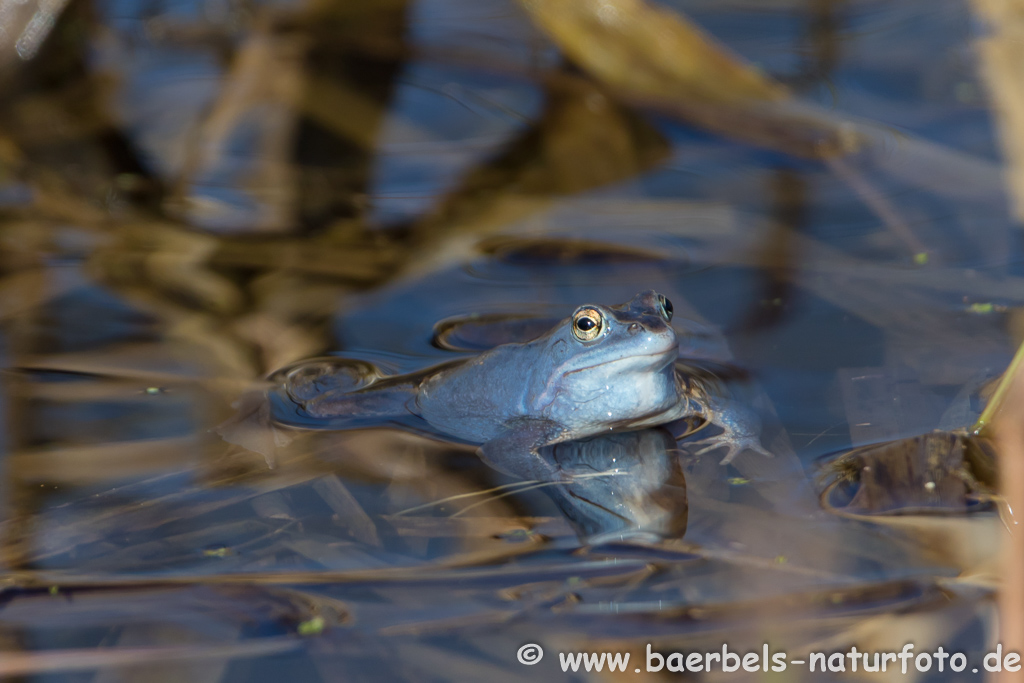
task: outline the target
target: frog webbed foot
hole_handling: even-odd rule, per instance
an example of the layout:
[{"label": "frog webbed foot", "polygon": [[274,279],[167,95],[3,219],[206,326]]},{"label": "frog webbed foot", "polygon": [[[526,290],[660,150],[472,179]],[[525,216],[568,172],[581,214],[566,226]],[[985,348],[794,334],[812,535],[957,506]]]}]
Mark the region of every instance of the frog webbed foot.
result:
[{"label": "frog webbed foot", "polygon": [[774,457],[772,453],[768,451],[762,446],[758,437],[754,436],[735,436],[727,432],[717,436],[692,442],[688,445],[704,447],[694,451],[694,455],[700,455],[724,448],[728,449],[719,464],[726,465],[730,463],[740,454],[749,450],[760,454],[766,457]]},{"label": "frog webbed foot", "polygon": [[760,440],[761,424],[758,415],[747,407],[722,398],[716,398],[709,403],[710,413],[708,420],[722,430],[721,434],[691,443],[691,446],[704,446],[693,453],[699,455],[723,448],[728,450],[719,464],[727,465],[743,452],[752,451],[767,457],[774,455],[763,447]]}]

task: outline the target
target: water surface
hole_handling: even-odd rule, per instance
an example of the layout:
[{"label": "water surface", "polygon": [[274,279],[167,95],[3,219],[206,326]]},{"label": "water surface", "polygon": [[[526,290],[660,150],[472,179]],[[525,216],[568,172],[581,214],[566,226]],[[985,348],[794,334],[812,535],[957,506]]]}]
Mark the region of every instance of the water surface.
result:
[{"label": "water surface", "polygon": [[[896,651],[911,640],[921,652],[942,645],[979,663],[994,636],[993,563],[1003,529],[996,510],[970,487],[945,489],[940,504],[906,484],[902,515],[871,516],[853,490],[828,499],[847,514],[824,510],[817,499],[835,453],[971,425],[986,382],[1003,371],[1021,337],[1020,242],[1002,185],[1003,162],[977,59],[978,26],[966,2],[667,2],[811,104],[870,129],[872,144],[838,165],[758,147],[616,101],[579,78],[571,88],[544,74],[575,73],[513,3],[434,0],[353,7],[346,3],[94,2],[69,5],[36,58],[4,65],[0,133],[0,347],[4,363],[0,541],[0,671],[36,680],[515,680],[559,678],[558,651],[630,652],[641,663],[648,642],[658,651],[789,651]],[[260,420],[239,446],[214,432],[273,371],[313,356],[361,359],[390,374],[419,370],[563,317],[584,302],[616,304],[652,287],[672,299],[685,357],[729,371],[730,390],[761,412],[776,458],[729,469],[658,432],[644,436],[643,478],[592,482],[574,490],[524,486],[489,469],[464,445],[393,428],[294,433]],[[588,500],[668,535],[618,544]],[[558,454],[574,467],[600,471],[618,443]],[[524,643],[538,643],[549,653],[533,668],[515,661]],[[819,680],[795,664],[793,678]]]}]

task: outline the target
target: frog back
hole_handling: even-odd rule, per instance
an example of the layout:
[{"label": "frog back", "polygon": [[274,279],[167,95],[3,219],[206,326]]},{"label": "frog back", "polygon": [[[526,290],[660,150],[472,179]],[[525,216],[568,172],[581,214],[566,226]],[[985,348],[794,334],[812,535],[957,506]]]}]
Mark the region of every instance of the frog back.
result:
[{"label": "frog back", "polygon": [[482,443],[496,437],[511,420],[530,416],[529,398],[537,393],[537,384],[543,386],[546,375],[538,365],[544,358],[542,351],[533,342],[525,344],[510,344],[494,348],[458,366],[447,368],[427,378],[420,384],[415,401],[416,412],[435,428],[457,437],[477,443]]}]

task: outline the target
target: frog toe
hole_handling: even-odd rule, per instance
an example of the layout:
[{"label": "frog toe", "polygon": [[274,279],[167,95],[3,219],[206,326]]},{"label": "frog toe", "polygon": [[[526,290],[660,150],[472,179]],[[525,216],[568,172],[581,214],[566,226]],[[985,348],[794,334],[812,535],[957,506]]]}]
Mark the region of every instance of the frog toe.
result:
[{"label": "frog toe", "polygon": [[720,439],[716,437],[690,442],[688,445],[692,447],[697,446],[703,446],[697,450],[691,452],[694,455],[701,455],[721,448],[728,445]]},{"label": "frog toe", "polygon": [[690,446],[704,446],[692,453],[700,455],[716,450],[724,448],[728,449],[725,455],[719,463],[721,465],[728,465],[740,454],[749,450],[760,454],[766,457],[773,457],[772,453],[766,450],[757,439],[737,439],[726,436],[718,436],[690,443]]},{"label": "frog toe", "polygon": [[745,449],[735,444],[728,444],[728,450],[725,456],[719,461],[719,465],[728,465],[738,455]]}]

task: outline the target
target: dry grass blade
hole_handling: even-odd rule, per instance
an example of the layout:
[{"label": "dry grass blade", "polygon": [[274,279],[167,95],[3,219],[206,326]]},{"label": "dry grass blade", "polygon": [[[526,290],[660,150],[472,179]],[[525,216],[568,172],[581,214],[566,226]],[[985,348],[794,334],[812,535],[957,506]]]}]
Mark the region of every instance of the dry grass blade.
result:
[{"label": "dry grass blade", "polygon": [[630,96],[662,98],[666,95],[683,100],[690,99],[712,103],[743,104],[753,101],[777,101],[786,97],[786,90],[727,52],[678,14],[649,4],[641,0],[522,0],[522,4],[537,24],[546,31],[570,58],[600,80]]},{"label": "dry grass blade", "polygon": [[902,241],[911,253],[916,254],[926,253],[926,247],[916,236],[911,229],[884,195],[860,173],[839,158],[828,159],[831,170],[859,195],[863,202],[868,205],[901,242]]},{"label": "dry grass blade", "polygon": [[22,369],[85,374],[142,381],[158,385],[196,381],[202,377],[194,365],[174,357],[163,344],[139,342],[87,351],[59,354],[26,356],[18,360],[18,367]]},{"label": "dry grass blade", "polygon": [[172,468],[192,465],[198,458],[201,437],[188,436],[182,437],[105,443],[94,445],[82,445],[22,451],[10,455],[11,465],[25,481],[51,481],[78,483],[97,481],[101,482],[132,475],[138,476]]},{"label": "dry grass blade", "polygon": [[41,0],[28,2],[0,2],[0,35],[4,40],[0,41],[0,67],[6,67],[10,63],[15,63],[35,57],[56,23],[66,4],[66,0]]},{"label": "dry grass blade", "polygon": [[745,141],[799,156],[815,158],[839,156],[860,146],[851,126],[808,108],[799,108],[790,100],[787,89],[733,55],[678,14],[639,0],[600,0],[539,2],[535,0],[520,0],[532,18],[572,60],[623,100],[684,118],[700,126]]},{"label": "dry grass blade", "polygon": [[[553,486],[558,486],[562,482],[552,481],[529,481],[523,483],[528,485],[514,490],[509,490],[502,493],[489,499],[472,504],[454,513],[451,517],[458,517],[472,509],[489,503],[495,500],[516,494]],[[587,475],[575,475],[572,479],[585,479],[598,477],[621,476],[628,476],[626,472],[611,471],[607,472],[599,472]]]},{"label": "dry grass blade", "polygon": [[334,475],[327,475],[313,483],[312,488],[321,496],[324,501],[345,523],[349,531],[356,540],[371,546],[380,547],[381,543],[377,530],[371,518],[345,486],[340,478]]},{"label": "dry grass blade", "polygon": [[460,500],[482,496],[488,496],[493,493],[502,492],[498,497],[503,497],[508,494],[533,488],[535,484],[542,483],[535,480],[527,480],[529,481],[514,482],[484,490],[475,491],[447,496],[441,499],[425,503],[398,511],[392,516],[397,517],[408,515],[414,512],[440,506]]},{"label": "dry grass blade", "polygon": [[455,518],[451,517],[385,516],[384,520],[388,522],[400,536],[433,538],[450,537],[463,539],[475,537],[491,538],[512,535],[525,538],[531,531],[548,537],[572,534],[571,530],[564,519],[531,517],[520,518],[472,516]]},{"label": "dry grass blade", "polygon": [[197,645],[94,649],[74,649],[31,652],[0,652],[0,676],[19,676],[129,666],[162,662],[176,662],[247,657],[261,657],[293,651],[302,647],[301,641],[293,637],[277,637],[255,641],[203,646]]},{"label": "dry grass blade", "polygon": [[539,552],[546,546],[545,539],[534,535],[527,535],[523,542],[468,551],[447,556],[437,561],[412,567],[405,566],[375,567],[371,569],[222,573],[212,576],[194,574],[154,578],[108,572],[91,575],[75,575],[59,572],[18,572],[0,576],[0,586],[7,585],[27,587],[61,586],[70,589],[92,587],[117,587],[198,585],[315,585],[335,583],[382,582],[400,582],[435,578],[451,580],[450,571],[460,569],[474,570],[493,565],[499,566],[499,572],[508,570],[500,566],[518,557]]},{"label": "dry grass blade", "polygon": [[[296,126],[296,108],[303,85],[302,59],[304,55],[303,42],[262,31],[256,33],[239,49],[224,88],[200,127],[193,144],[189,147],[176,199],[189,219],[203,226],[248,232],[285,232],[295,226],[295,173],[289,159]],[[232,137],[251,124],[257,113],[259,118],[257,144],[245,156],[246,163],[239,172],[238,160],[229,153]],[[244,206],[219,200],[209,185],[221,184],[228,178],[246,191]]]},{"label": "dry grass blade", "polygon": [[[525,480],[483,490],[449,496],[439,500],[415,506],[395,513],[394,517],[403,516],[421,510],[444,505],[460,500],[473,497],[489,496],[485,499],[471,504],[453,513],[450,517],[458,517],[475,508],[515,494],[535,490],[546,487],[558,485],[562,482],[553,481]],[[582,475],[574,475],[573,479],[586,479],[598,477],[624,476],[625,472],[609,471]]]},{"label": "dry grass blade", "polygon": [[[1022,344],[1017,351],[981,415],[971,429],[972,433],[979,435],[989,435],[994,422],[1001,414],[1010,395],[1018,381],[1021,366],[1024,361],[1024,344]],[[1007,415],[1013,415],[1013,405]],[[1004,422],[1008,421],[1009,417],[1004,417]]]},{"label": "dry grass blade", "polygon": [[538,121],[504,147],[498,155],[470,169],[461,179],[456,190],[441,198],[430,212],[416,222],[414,230],[422,247],[412,268],[415,272],[427,272],[444,264],[471,257],[479,240],[551,207],[554,196],[576,194],[632,178],[655,166],[667,157],[668,149],[664,136],[634,113],[612,100],[595,84],[579,78],[555,78],[545,84],[546,106]]}]

